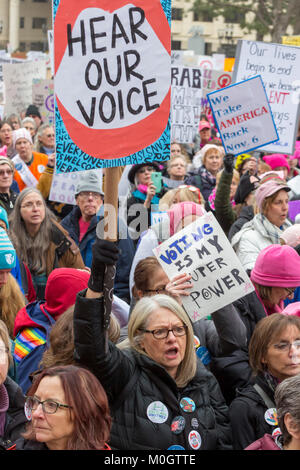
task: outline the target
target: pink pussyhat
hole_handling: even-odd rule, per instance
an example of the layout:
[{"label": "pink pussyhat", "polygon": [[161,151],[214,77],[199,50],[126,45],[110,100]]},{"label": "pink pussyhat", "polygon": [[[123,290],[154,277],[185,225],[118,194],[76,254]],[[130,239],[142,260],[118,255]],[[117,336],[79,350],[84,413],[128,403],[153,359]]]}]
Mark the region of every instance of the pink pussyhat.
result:
[{"label": "pink pussyhat", "polygon": [[5,144],[4,146],[0,148],[0,156],[4,156],[7,157],[7,147]]},{"label": "pink pussyhat", "polygon": [[300,302],[293,302],[289,304],[285,307],[285,308],[281,313],[285,315],[292,315],[300,317]]},{"label": "pink pussyhat", "polygon": [[273,154],[272,155],[268,155],[263,157],[263,160],[269,165],[270,165],[273,170],[278,167],[286,167],[290,172],[290,167],[284,154]]},{"label": "pink pussyhat", "polygon": [[196,203],[191,201],[183,201],[172,206],[172,207],[168,212],[169,217],[170,221],[170,236],[174,235],[177,230],[179,224],[183,218],[192,215],[196,215],[200,217],[206,213],[206,212],[202,205]]},{"label": "pink pussyhat", "polygon": [[300,257],[294,248],[284,244],[283,246],[274,244],[275,245],[270,245],[262,250],[257,257],[255,264],[250,276],[251,280],[262,286],[285,287],[296,287],[300,286]]}]

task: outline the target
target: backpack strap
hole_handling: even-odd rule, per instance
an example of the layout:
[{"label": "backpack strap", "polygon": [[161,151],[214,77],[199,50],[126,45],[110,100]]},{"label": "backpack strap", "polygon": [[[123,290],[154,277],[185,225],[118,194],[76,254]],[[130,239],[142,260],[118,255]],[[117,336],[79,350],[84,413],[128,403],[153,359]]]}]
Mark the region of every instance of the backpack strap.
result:
[{"label": "backpack strap", "polygon": [[276,406],[275,404],[269,397],[265,392],[258,384],[254,384],[253,386],[257,392],[261,397],[265,403],[268,409],[271,408],[276,408]]}]

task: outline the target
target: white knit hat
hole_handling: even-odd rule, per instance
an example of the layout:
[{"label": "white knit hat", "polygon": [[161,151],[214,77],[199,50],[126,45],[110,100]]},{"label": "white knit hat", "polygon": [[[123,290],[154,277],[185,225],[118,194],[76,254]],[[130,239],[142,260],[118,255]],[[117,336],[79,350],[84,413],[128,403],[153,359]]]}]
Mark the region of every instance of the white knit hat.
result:
[{"label": "white knit hat", "polygon": [[13,142],[13,146],[15,149],[15,145],[18,139],[24,139],[28,140],[32,145],[33,143],[32,138],[30,132],[25,128],[20,128],[18,129],[13,131],[12,136]]}]

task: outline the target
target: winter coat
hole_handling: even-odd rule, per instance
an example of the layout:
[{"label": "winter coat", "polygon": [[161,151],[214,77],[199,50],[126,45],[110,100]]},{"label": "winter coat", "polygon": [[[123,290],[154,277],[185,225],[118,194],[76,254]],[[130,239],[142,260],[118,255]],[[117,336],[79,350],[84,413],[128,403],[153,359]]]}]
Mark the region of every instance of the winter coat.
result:
[{"label": "winter coat", "polygon": [[8,216],[10,215],[14,207],[16,200],[18,196],[18,193],[13,191],[14,190],[10,189],[10,194],[6,193],[0,193],[0,206],[2,206],[6,211]]},{"label": "winter coat", "polygon": [[[90,369],[101,382],[108,396],[113,418],[111,437],[109,444],[113,449],[128,450],[152,450],[167,449],[174,445],[179,445],[186,450],[231,449],[231,431],[228,419],[228,410],[214,376],[198,361],[196,375],[184,388],[179,389],[173,379],[164,368],[147,356],[130,349],[125,351],[117,348],[111,341],[106,354],[104,345],[105,337],[102,325],[103,298],[91,299],[85,298],[84,290],[77,297],[74,314],[74,336],[76,361]],[[196,409],[190,413],[183,411],[180,405],[187,405],[188,399],[192,399]],[[162,414],[155,411],[155,405],[162,406]],[[182,421],[185,425],[183,430],[179,429]],[[174,431],[171,430],[171,423]]]},{"label": "winter coat", "polygon": [[243,450],[253,450],[257,451],[262,450],[262,451],[275,450],[281,450],[281,447],[278,446],[273,436],[269,434],[265,434],[263,437],[254,442]]},{"label": "winter coat", "polygon": [[9,441],[13,442],[19,438],[22,432],[24,432],[27,421],[24,412],[24,408],[25,398],[20,387],[8,376],[4,382],[9,398],[9,407],[6,414],[6,421],[4,429],[4,435],[0,437],[0,448],[3,444],[7,449],[10,445]]},{"label": "winter coat", "polygon": [[201,193],[207,202],[209,196],[216,185],[216,178],[206,169],[203,164],[195,173],[191,173],[186,177],[185,184],[196,186],[200,189]]},{"label": "winter coat", "polygon": [[234,223],[232,225],[229,230],[228,235],[228,239],[231,241],[234,235],[240,231],[244,225],[246,223],[252,220],[254,216],[254,211],[253,206],[249,205],[251,206],[246,206],[242,207],[241,211],[238,217]]},{"label": "winter coat", "polygon": [[[244,388],[237,390],[236,397],[231,404],[229,410],[233,436],[233,449],[240,450],[244,449],[259,438],[263,437],[265,433],[271,434],[278,426],[277,419],[273,425],[267,423],[265,416],[266,411],[275,407],[274,396],[274,390],[270,387],[262,374],[255,378],[253,382]],[[254,387],[258,385],[263,390],[271,402],[267,404],[264,399]]]},{"label": "winter coat", "polygon": [[[282,225],[282,230],[268,221],[268,219],[261,214],[257,214],[251,221],[243,225],[242,229],[232,238],[231,243],[232,247],[233,247],[245,270],[252,270],[255,264],[257,257],[261,250],[262,250],[271,244],[279,243],[280,233],[291,225],[291,223],[287,221]],[[272,233],[269,233],[271,229]]]},{"label": "winter coat", "polygon": [[[119,256],[116,268],[116,275],[114,285],[114,292],[116,296],[125,301],[130,303],[129,282],[130,269],[135,253],[135,247],[131,238],[129,237],[127,227],[121,226],[120,230],[121,234],[118,241]],[[81,212],[78,206],[75,206],[70,214],[67,215],[61,222],[61,224],[75,242],[79,248],[85,265],[86,266],[90,267],[92,262],[92,246],[96,239],[96,230],[98,222],[102,216],[94,216],[91,220],[90,225],[87,231],[81,241],[79,241],[80,232],[79,225],[79,220],[81,216]],[[121,224],[120,219],[117,223]]]}]

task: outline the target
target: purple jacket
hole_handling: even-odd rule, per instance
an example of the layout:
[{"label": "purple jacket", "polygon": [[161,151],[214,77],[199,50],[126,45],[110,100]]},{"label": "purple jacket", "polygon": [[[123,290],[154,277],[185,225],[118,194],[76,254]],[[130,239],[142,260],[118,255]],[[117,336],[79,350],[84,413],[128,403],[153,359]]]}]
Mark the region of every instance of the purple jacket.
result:
[{"label": "purple jacket", "polygon": [[263,434],[265,435],[261,438],[257,440],[244,449],[245,450],[281,450],[279,446],[276,443],[273,437],[269,434]]}]

